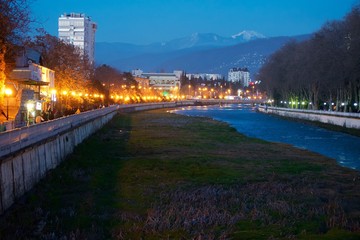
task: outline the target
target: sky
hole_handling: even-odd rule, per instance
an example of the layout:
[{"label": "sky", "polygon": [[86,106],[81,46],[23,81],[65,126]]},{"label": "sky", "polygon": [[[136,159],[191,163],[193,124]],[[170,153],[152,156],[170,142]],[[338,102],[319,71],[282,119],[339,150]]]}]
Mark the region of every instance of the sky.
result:
[{"label": "sky", "polygon": [[136,44],[148,44],[156,42],[163,42],[178,38],[189,36],[194,33],[214,33],[224,37],[229,37],[244,30],[252,30],[260,33],[268,37],[283,36],[291,36],[311,33],[320,29],[327,21],[340,20],[349,12],[354,4],[358,4],[360,0],[55,0],[31,0],[31,14],[35,21],[34,28],[43,28],[52,35],[57,36],[58,18],[62,13],[83,13],[91,18],[99,26],[96,35],[96,42],[120,42]]}]

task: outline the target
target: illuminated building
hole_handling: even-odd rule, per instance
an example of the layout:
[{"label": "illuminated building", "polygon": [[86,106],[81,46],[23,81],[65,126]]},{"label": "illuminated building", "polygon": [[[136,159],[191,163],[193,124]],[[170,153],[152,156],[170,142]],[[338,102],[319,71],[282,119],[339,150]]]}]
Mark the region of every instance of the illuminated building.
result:
[{"label": "illuminated building", "polygon": [[81,49],[83,55],[87,55],[91,63],[94,63],[95,35],[97,27],[96,23],[92,22],[91,18],[81,13],[75,13],[67,14],[65,13],[59,17],[58,22],[58,34],[59,38],[65,42],[69,43]]},{"label": "illuminated building", "polygon": [[168,91],[174,89],[180,89],[180,79],[183,73],[182,71],[173,71],[173,73],[144,73],[142,70],[138,69],[132,71],[133,76],[138,77],[149,79],[149,84],[150,86],[158,89],[162,89],[166,91]]},{"label": "illuminated building", "polygon": [[228,81],[231,82],[240,82],[244,87],[248,87],[251,81],[250,78],[250,74],[248,69],[246,68],[231,68],[229,72],[228,73]]}]

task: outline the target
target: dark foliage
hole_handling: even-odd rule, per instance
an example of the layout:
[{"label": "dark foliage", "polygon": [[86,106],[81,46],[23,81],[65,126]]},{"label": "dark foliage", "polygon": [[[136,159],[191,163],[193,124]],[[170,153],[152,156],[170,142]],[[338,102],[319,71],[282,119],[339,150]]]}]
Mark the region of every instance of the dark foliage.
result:
[{"label": "dark foliage", "polygon": [[330,22],[327,23],[307,41],[299,42],[289,42],[278,51],[272,55],[260,71],[258,78],[262,80],[264,88],[275,101],[275,103],[297,108],[301,106],[316,109],[321,108],[342,111],[353,111],[358,110],[360,97],[360,3],[352,8],[352,10],[343,20]]}]

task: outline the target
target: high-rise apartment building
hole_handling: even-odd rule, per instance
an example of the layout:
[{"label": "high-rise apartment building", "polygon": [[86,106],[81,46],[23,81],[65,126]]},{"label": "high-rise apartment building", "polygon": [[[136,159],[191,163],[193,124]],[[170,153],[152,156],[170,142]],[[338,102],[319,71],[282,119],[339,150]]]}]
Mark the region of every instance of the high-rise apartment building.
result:
[{"label": "high-rise apartment building", "polygon": [[244,87],[248,87],[250,83],[250,74],[248,69],[246,68],[231,68],[229,72],[228,73],[228,81],[233,82],[240,82]]},{"label": "high-rise apartment building", "polygon": [[80,13],[73,13],[67,14],[65,13],[60,16],[58,20],[58,31],[59,39],[78,47],[82,50],[82,54],[87,56],[92,64],[93,62],[94,64],[95,34],[97,27],[96,23],[92,22],[90,18],[84,14]]}]

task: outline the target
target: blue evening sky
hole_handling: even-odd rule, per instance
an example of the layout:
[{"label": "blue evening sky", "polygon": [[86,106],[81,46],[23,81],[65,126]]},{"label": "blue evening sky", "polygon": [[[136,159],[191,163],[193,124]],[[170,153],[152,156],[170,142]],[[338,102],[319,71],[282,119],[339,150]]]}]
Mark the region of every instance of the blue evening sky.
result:
[{"label": "blue evening sky", "polygon": [[57,22],[60,14],[73,12],[86,14],[99,25],[96,37],[96,42],[124,42],[138,44],[146,44],[171,40],[177,38],[188,36],[194,33],[215,33],[221,36],[227,37],[245,30],[254,30],[268,37],[277,36],[290,36],[311,33],[318,30],[326,21],[341,20],[351,9],[353,5],[360,2],[359,0],[56,0],[32,0],[32,15],[38,22],[36,27],[42,27],[52,35],[57,36]]}]

